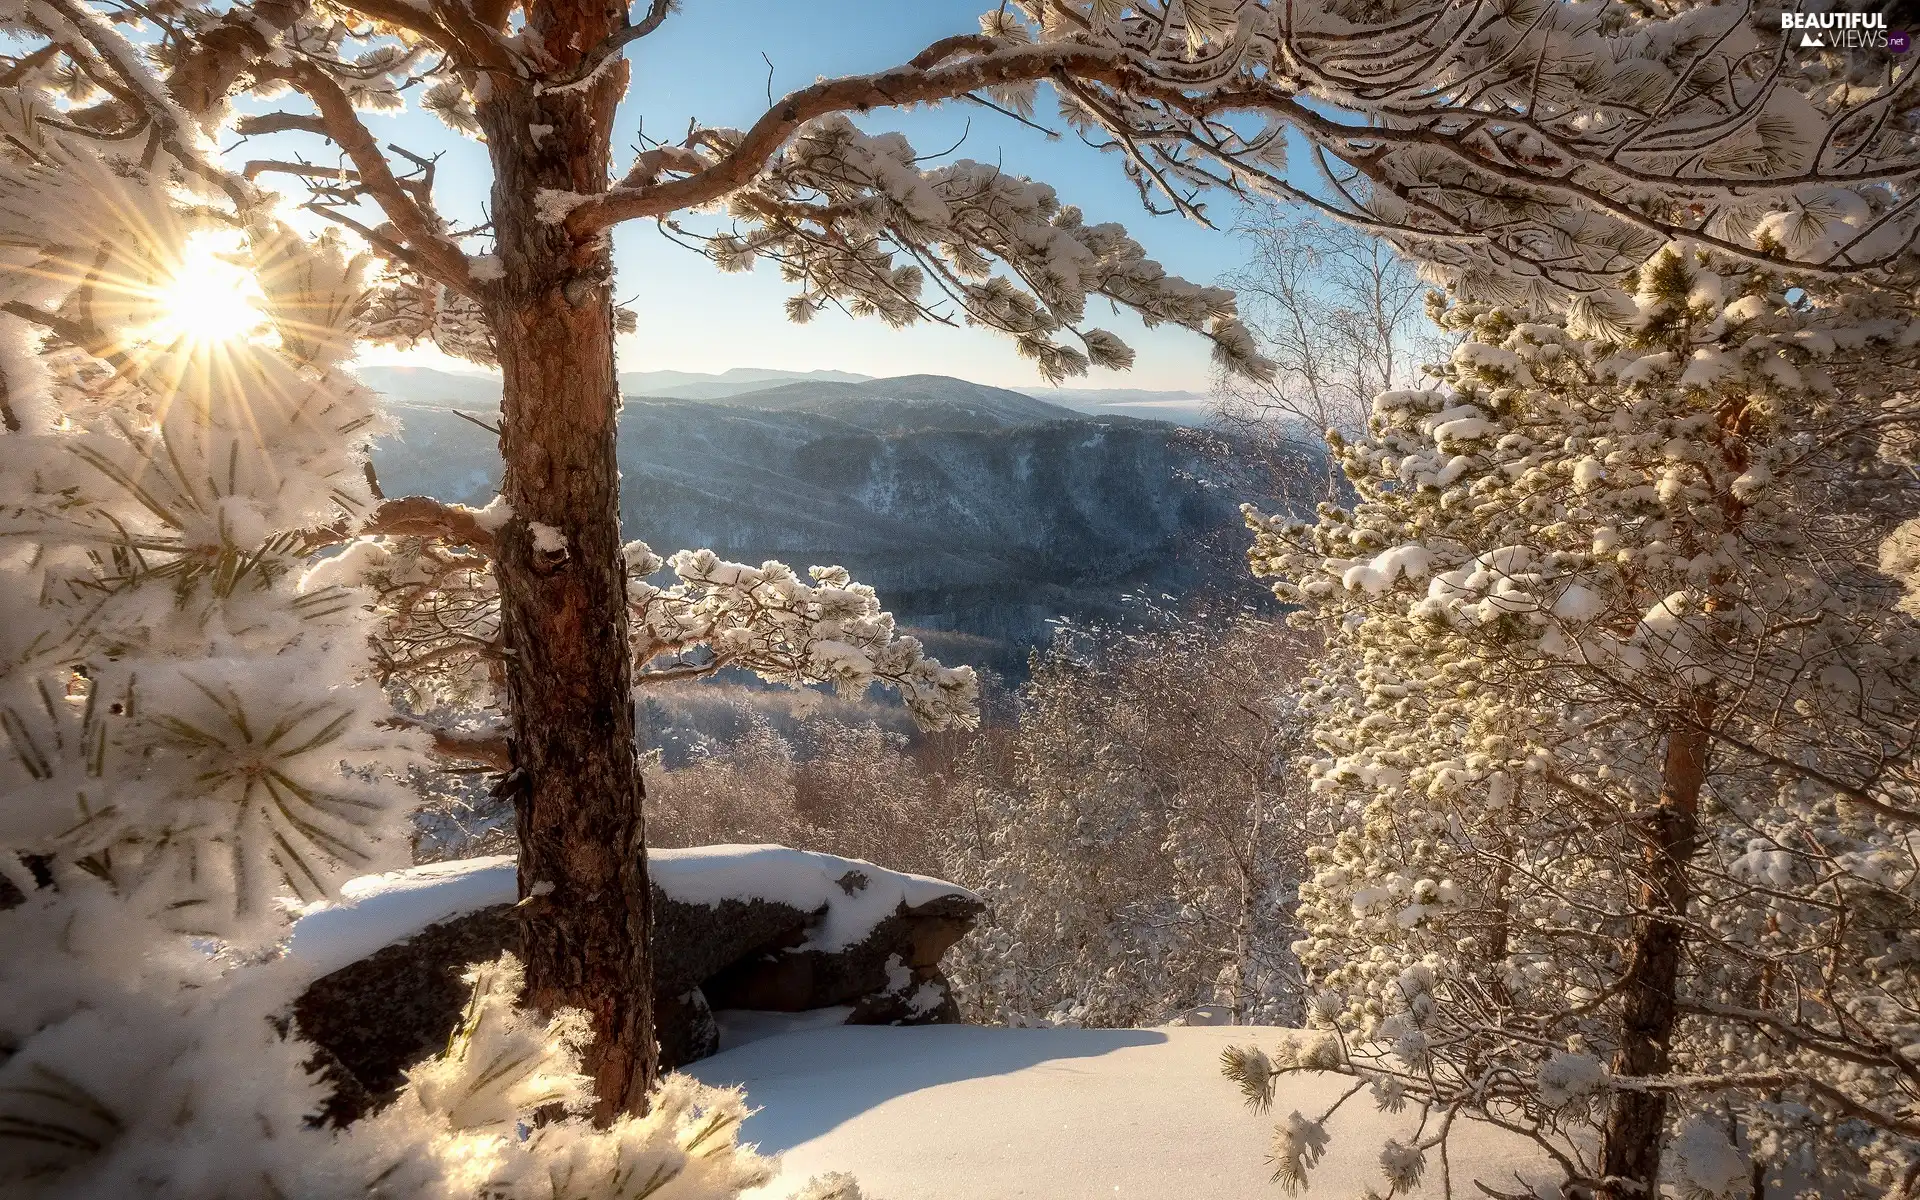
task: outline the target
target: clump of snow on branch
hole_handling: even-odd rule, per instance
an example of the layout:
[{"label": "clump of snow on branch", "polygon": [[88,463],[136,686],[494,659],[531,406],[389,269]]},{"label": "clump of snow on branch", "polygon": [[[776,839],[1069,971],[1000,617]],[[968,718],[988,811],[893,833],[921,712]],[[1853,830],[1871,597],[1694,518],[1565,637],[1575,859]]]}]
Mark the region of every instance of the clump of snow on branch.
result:
[{"label": "clump of snow on branch", "polygon": [[[1171,277],[1118,223],[1087,224],[1078,208],[1062,204],[1051,186],[970,159],[924,169],[904,136],[866,134],[838,114],[808,126],[752,186],[732,194],[727,208],[741,228],[699,243],[723,270],[747,270],[757,258],[771,258],[800,292],[788,302],[788,316],[802,323],[829,305],[899,327],[927,318],[942,319],[942,299],[970,323],[1005,333],[1050,383],[1085,373],[1089,366],[1123,370],[1133,365],[1133,351],[1109,330],[1082,327],[1089,299],[1099,297],[1131,309],[1149,326],[1172,322],[1211,338],[1217,363],[1230,370],[1260,376],[1269,370],[1237,316],[1232,292]],[[708,131],[719,149],[732,140],[722,131]]]}]

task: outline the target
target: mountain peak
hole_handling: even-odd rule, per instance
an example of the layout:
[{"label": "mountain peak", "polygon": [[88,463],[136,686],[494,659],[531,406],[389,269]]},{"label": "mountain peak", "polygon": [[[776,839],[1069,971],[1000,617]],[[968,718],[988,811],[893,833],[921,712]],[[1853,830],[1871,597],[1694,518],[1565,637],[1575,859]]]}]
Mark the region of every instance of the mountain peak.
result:
[{"label": "mountain peak", "polygon": [[795,380],[736,394],[716,402],[771,411],[810,412],[878,433],[931,429],[960,430],[989,430],[1082,417],[1072,410],[1016,392],[939,375],[910,375],[862,381]]}]

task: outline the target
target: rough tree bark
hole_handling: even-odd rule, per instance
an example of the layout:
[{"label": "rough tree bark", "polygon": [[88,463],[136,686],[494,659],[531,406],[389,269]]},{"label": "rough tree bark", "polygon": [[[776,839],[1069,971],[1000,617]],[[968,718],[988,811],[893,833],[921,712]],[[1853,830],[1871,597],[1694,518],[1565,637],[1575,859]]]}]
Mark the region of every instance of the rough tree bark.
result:
[{"label": "rough tree bark", "polygon": [[[502,600],[512,767],[507,777],[518,813],[520,895],[526,900],[527,1002],[545,1011],[568,1005],[588,1010],[596,1033],[584,1066],[596,1083],[598,1121],[642,1110],[657,1068],[651,1007],[650,916],[639,771],[635,751],[624,566],[619,521],[610,243],[605,235],[577,241],[562,225],[540,219],[540,192],[598,193],[607,187],[614,108],[625,87],[626,65],[615,61],[588,85],[561,90],[497,86],[476,105],[495,170],[491,214],[504,276],[483,288],[483,304],[504,376],[501,448],[506,470],[503,491],[516,516],[499,534],[494,564]],[[565,68],[625,22],[622,7],[599,0],[551,0],[528,6],[527,36]],[[565,536],[563,551],[536,546],[534,522]]]},{"label": "rough tree bark", "polygon": [[[1627,963],[1621,984],[1620,1040],[1610,1065],[1614,1075],[1645,1076],[1664,1074],[1670,1069],[1670,1047],[1677,1016],[1677,992],[1685,935],[1683,919],[1692,895],[1687,866],[1697,842],[1699,796],[1706,776],[1713,705],[1709,697],[1695,697],[1685,716],[1668,734],[1659,800],[1643,822],[1643,867],[1645,874],[1627,949]],[[1616,1093],[1604,1127],[1601,1154],[1603,1200],[1647,1200],[1657,1194],[1668,1099],[1664,1092],[1626,1091]]]}]

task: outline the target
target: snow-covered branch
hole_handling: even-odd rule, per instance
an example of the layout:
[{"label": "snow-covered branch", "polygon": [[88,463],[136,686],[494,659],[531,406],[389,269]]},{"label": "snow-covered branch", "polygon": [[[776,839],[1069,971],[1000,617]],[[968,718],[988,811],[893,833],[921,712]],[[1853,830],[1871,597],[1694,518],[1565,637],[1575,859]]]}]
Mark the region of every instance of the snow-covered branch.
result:
[{"label": "snow-covered branch", "polygon": [[[667,563],[638,541],[627,546],[635,684],[640,688],[711,675],[729,667],[751,671],[770,681],[799,686],[826,683],[859,689],[876,682],[895,688],[918,722],[931,729],[972,724],[978,687],[971,668],[948,668],[926,656],[917,639],[900,634],[870,587],[853,583],[841,568],[813,568],[811,585],[776,561],[752,567],[722,561],[709,550],[679,552]],[[494,691],[501,652],[498,597],[488,560],[494,535],[511,515],[500,502],[483,511],[407,497],[380,505],[345,548],[307,571],[303,586],[312,591],[358,586],[374,589],[385,621],[376,643],[380,675],[408,686],[421,701],[488,702]],[[669,564],[680,579],[670,587],[655,586],[646,579]]]},{"label": "snow-covered branch", "polygon": [[[872,74],[822,81],[788,94],[769,109],[725,152],[694,173],[642,188],[619,188],[587,199],[566,215],[567,227],[583,238],[625,220],[662,217],[722,200],[758,177],[774,157],[806,124],[830,115],[900,107],[955,98],[974,92],[1041,80],[1058,70],[1084,70],[1121,61],[1118,51],[1082,45],[1029,46],[947,62],[951,52],[979,48],[980,42],[970,38],[937,44],[908,65]],[[932,55],[935,61],[920,67]]]},{"label": "snow-covered branch", "polygon": [[310,62],[298,61],[287,67],[256,67],[261,74],[284,80],[313,101],[329,138],[353,161],[360,183],[404,240],[405,261],[445,286],[460,292],[471,292],[475,285],[467,259],[455,241],[445,234],[445,222],[397,179],[387,156],[356,113],[351,99],[329,72]]},{"label": "snow-covered branch", "polygon": [[484,511],[446,503],[421,495],[384,500],[351,534],[355,537],[416,537],[433,539],[452,546],[467,548],[481,554],[491,554],[494,544],[495,528]]},{"label": "snow-covered branch", "polygon": [[[1135,310],[1146,324],[1177,323],[1211,338],[1223,370],[1259,377],[1268,370],[1236,315],[1232,293],[1170,276],[1118,224],[1087,225],[1076,207],[1061,204],[1052,187],[968,159],[926,170],[900,135],[868,136],[840,116],[813,123],[753,184],[730,197],[735,232],[699,240],[700,248],[724,270],[747,269],[756,258],[771,258],[800,290],[788,303],[788,316],[802,322],[829,305],[903,326],[923,318],[946,320],[944,308],[956,308],[965,321],[1007,334],[1050,382],[1086,372],[1089,365],[1125,370],[1133,361],[1133,351],[1106,329],[1080,329],[1089,299],[1100,297]],[[922,298],[929,284],[940,299]]]},{"label": "snow-covered branch", "polygon": [[[852,582],[843,567],[812,567],[810,585],[784,564],[769,561],[756,568],[721,560],[710,550],[680,551],[664,564],[643,542],[627,546],[628,565],[635,578],[629,585],[637,685],[731,667],[749,670],[769,681],[798,685],[827,683],[861,690],[874,681],[892,686],[924,729],[971,725],[976,718],[977,683],[970,667],[947,668],[927,657],[917,639],[900,634],[871,587]],[[663,589],[644,581],[666,564],[680,581]]]}]

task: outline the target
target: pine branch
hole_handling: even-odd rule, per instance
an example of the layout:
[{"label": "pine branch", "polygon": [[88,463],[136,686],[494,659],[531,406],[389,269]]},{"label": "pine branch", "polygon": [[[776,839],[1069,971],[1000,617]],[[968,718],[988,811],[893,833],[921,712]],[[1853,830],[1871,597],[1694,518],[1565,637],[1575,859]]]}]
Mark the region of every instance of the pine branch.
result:
[{"label": "pine branch", "polygon": [[195,115],[209,113],[224,101],[237,80],[269,51],[268,37],[290,28],[311,11],[310,0],[254,0],[228,11],[186,43],[186,49],[166,82],[170,97],[184,110]]},{"label": "pine branch", "polygon": [[0,427],[11,433],[17,433],[22,429],[23,424],[11,404],[11,389],[4,370],[0,370]]},{"label": "pine branch", "polygon": [[963,49],[977,49],[980,39],[949,39],[935,43],[908,64],[881,73],[824,81],[788,94],[755,122],[732,152],[699,173],[645,188],[617,188],[581,202],[565,220],[569,232],[582,241],[624,220],[664,216],[720,198],[751,182],[803,124],[832,113],[868,111],[950,99],[1006,84],[1039,81],[1061,71],[1077,76],[1132,77],[1118,50],[1068,43],[1010,47],[987,41],[996,51],[949,66],[923,68],[913,64],[926,60],[937,62]]},{"label": "pine branch", "polygon": [[361,537],[384,536],[431,538],[484,555],[492,555],[495,544],[494,532],[479,523],[477,510],[444,503],[430,497],[416,495],[385,500],[362,522],[356,525],[346,520],[308,532],[306,543],[309,552]]},{"label": "pine branch", "polygon": [[58,54],[62,48],[56,43],[49,42],[20,58],[0,76],[0,88],[15,88],[27,74],[44,65]]},{"label": "pine branch", "polygon": [[437,281],[425,261],[404,244],[387,236],[379,230],[367,225],[337,208],[333,204],[314,199],[301,206],[319,214],[359,235],[384,255],[408,267],[424,279]]},{"label": "pine branch", "polygon": [[358,183],[361,177],[357,171],[334,167],[280,160],[250,160],[242,168],[242,175],[251,180],[263,174],[274,173],[293,175],[304,179],[335,180],[350,184]]},{"label": "pine branch", "polygon": [[397,715],[381,722],[389,727],[424,731],[431,737],[435,753],[447,758],[481,763],[500,771],[512,769],[511,743],[505,731],[474,731],[452,730],[415,719]]},{"label": "pine branch", "polygon": [[661,683],[708,677],[731,663],[717,656],[704,663],[680,663],[660,668],[641,668],[635,672],[635,687],[657,685]]},{"label": "pine branch", "polygon": [[0,305],[0,311],[20,319],[47,329],[74,346],[93,351],[105,335],[92,325],[74,321],[56,314],[43,311],[23,301],[8,301]]},{"label": "pine branch", "polygon": [[261,136],[286,132],[305,132],[326,137],[328,127],[322,119],[311,115],[281,112],[261,114],[246,114],[237,118],[234,125],[235,132],[243,136]]},{"label": "pine branch", "polygon": [[186,170],[217,187],[239,208],[247,208],[254,202],[254,190],[241,178],[212,164],[199,152],[197,135],[189,128],[188,115],[147,69],[143,55],[117,31],[75,0],[45,0],[48,11],[61,17],[71,38],[55,36],[77,60],[93,58],[122,85],[112,90],[118,99],[132,110],[143,125],[151,127],[156,142]]},{"label": "pine branch", "polygon": [[347,94],[327,72],[312,62],[298,62],[290,66],[273,68],[267,73],[292,85],[314,103],[326,128],[326,136],[346,153],[359,172],[362,184],[403,239],[413,265],[442,284],[468,295],[476,290],[464,252],[440,231],[446,224],[430,207],[421,204],[395,176],[377,141],[359,119]]},{"label": "pine branch", "polygon": [[1872,1127],[1911,1137],[1920,1137],[1920,1119],[1895,1115],[1861,1102],[1834,1085],[1805,1073],[1786,1071],[1756,1071],[1693,1075],[1611,1075],[1607,1080],[1609,1087],[1624,1092],[1661,1093],[1711,1093],[1731,1091],[1769,1091],[1802,1089],[1826,1102],[1846,1115]]},{"label": "pine branch", "polygon": [[593,77],[607,60],[620,52],[631,43],[647,36],[657,29],[672,9],[673,0],[651,0],[649,11],[639,22],[629,25],[606,38],[591,50],[579,64],[558,81],[542,83],[541,91],[565,90]]}]

